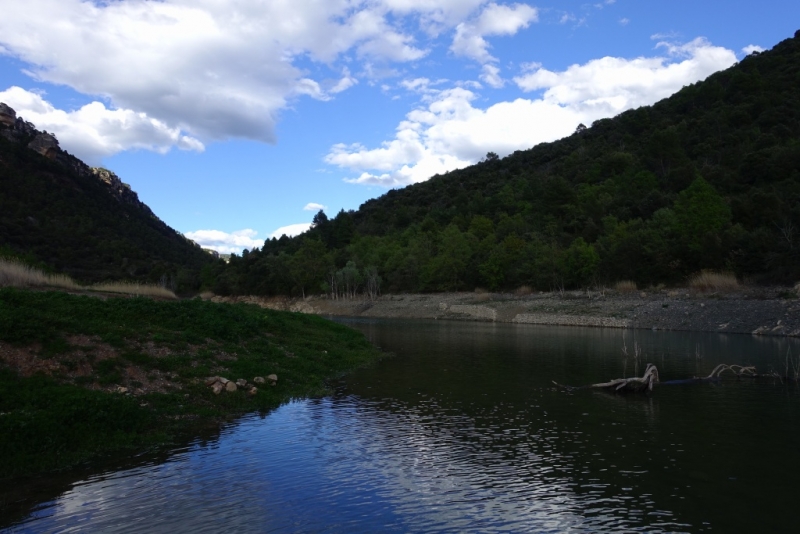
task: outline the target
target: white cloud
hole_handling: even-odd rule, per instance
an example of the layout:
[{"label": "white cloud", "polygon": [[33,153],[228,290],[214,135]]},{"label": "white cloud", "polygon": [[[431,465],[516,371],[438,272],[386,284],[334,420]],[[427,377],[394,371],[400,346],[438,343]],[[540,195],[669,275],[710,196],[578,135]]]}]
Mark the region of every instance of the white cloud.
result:
[{"label": "white cloud", "polygon": [[676,92],[684,86],[705,78],[712,73],[732,65],[736,62],[735,53],[724,48],[713,46],[704,39],[699,38],[685,44],[659,43],[659,47],[667,49],[668,57],[641,57],[629,60],[624,58],[606,57],[590,61],[582,65],[574,65],[562,72],[553,72],[540,67],[513,79],[523,91],[545,90],[543,100],[557,105],[568,106],[592,119],[615,115],[625,110],[651,104]]},{"label": "white cloud", "polygon": [[[159,1],[5,0],[0,25],[0,52],[29,64],[27,72],[38,81],[68,86],[82,94],[100,97],[113,112],[130,113],[158,123],[148,139],[142,132],[137,143],[157,147],[164,146],[164,131],[181,132],[188,144],[240,137],[274,143],[277,114],[299,96],[307,96],[324,101],[358,83],[355,77],[336,62],[361,60],[357,70],[372,79],[398,73],[386,63],[415,61],[425,57],[429,49],[418,45],[414,32],[420,30],[432,36],[457,26],[485,4],[485,0],[302,0],[271,2],[260,0],[163,0]],[[315,79],[298,62],[311,60],[323,70],[343,73],[341,79],[330,85]],[[93,153],[105,156],[111,148],[124,151],[128,145],[86,135],[84,145],[104,145]],[[496,33],[508,32],[511,26],[493,27],[490,15],[497,8],[488,9],[478,20]],[[98,131],[101,137],[112,136],[113,121]],[[55,133],[64,138],[64,126],[57,126]]]},{"label": "white cloud", "polygon": [[290,237],[296,236],[306,231],[311,228],[311,223],[298,223],[281,227],[272,232],[269,237],[272,238],[279,238],[283,235]]},{"label": "white cloud", "polygon": [[198,243],[204,248],[215,250],[220,253],[240,253],[245,249],[249,250],[263,245],[263,240],[255,239],[258,232],[252,229],[245,229],[229,233],[217,230],[199,230],[191,232],[186,232],[184,235]]},{"label": "white cloud", "polygon": [[318,203],[310,202],[311,203],[307,203],[304,207],[303,210],[308,211],[317,211],[327,209],[327,206]]},{"label": "white cloud", "polygon": [[479,76],[480,80],[484,82],[490,86],[496,88],[500,88],[504,86],[505,80],[500,76],[499,72],[499,68],[491,64],[487,64],[482,66],[482,74]]},{"label": "white cloud", "polygon": [[488,51],[490,45],[484,38],[485,36],[500,35],[513,35],[523,28],[527,28],[530,23],[538,21],[538,10],[526,4],[500,5],[493,2],[486,6],[482,12],[475,20],[459,24],[456,28],[456,32],[450,49],[455,55],[467,57],[482,63],[497,61]]},{"label": "white cloud", "polygon": [[741,49],[743,50],[741,51],[748,55],[753,53],[754,52],[762,52],[765,50],[763,47],[756,45],[751,44]]},{"label": "white cloud", "polygon": [[618,22],[620,25],[625,26],[629,24],[630,23],[630,19],[626,18],[620,18]]},{"label": "white cloud", "polygon": [[99,165],[103,157],[125,150],[134,149],[144,149],[163,153],[174,147],[185,150],[204,151],[204,146],[199,140],[183,134],[178,128],[171,128],[159,120],[149,117],[145,113],[124,109],[107,109],[103,103],[96,101],[70,112],[57,109],[39,94],[15,86],[0,92],[0,102],[4,102],[16,111],[17,115],[34,124],[38,129],[56,133],[61,147],[90,164]]},{"label": "white cloud", "polygon": [[[527,70],[514,80],[523,91],[544,90],[539,98],[501,102],[482,109],[474,105],[478,95],[466,88],[458,87],[427,94],[426,107],[411,111],[398,126],[394,138],[375,149],[359,145],[335,144],[325,159],[327,163],[360,173],[348,182],[393,187],[424,181],[430,177],[477,162],[490,150],[504,156],[516,150],[529,148],[541,142],[552,141],[572,133],[579,123],[590,124],[595,120],[616,115],[624,110],[651,104],[675,92],[685,85],[704,79],[710,74],[736,63],[735,54],[729,50],[711,45],[701,38],[683,45],[661,44],[669,56],[629,59],[607,57],[572,66],[561,72],[549,71],[534,63],[526,65]],[[422,82],[412,81],[414,87],[427,86]]]}]

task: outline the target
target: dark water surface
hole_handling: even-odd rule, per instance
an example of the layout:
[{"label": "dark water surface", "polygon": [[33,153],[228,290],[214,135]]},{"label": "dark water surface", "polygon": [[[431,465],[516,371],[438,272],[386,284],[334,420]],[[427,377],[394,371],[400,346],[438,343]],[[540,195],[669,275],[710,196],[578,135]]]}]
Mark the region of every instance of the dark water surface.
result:
[{"label": "dark water surface", "polygon": [[[264,417],[250,416],[223,430],[219,437],[175,451],[167,460],[97,475],[69,484],[57,498],[41,503],[29,517],[6,529],[11,532],[625,532],[790,532],[797,531],[798,481],[800,471],[800,389],[777,382],[728,379],[716,385],[660,386],[650,396],[620,396],[590,391],[566,393],[555,388],[550,381],[578,385],[635,374],[636,361],[622,356],[623,337],[629,353],[633,353],[633,331],[457,322],[338,319],[364,332],[376,345],[397,355],[342,379],[332,397],[294,402]],[[718,363],[757,365],[760,372],[785,371],[788,350],[800,369],[799,340],[708,334],[636,332],[643,354],[638,371],[649,361],[658,365],[663,380],[707,374]]]}]

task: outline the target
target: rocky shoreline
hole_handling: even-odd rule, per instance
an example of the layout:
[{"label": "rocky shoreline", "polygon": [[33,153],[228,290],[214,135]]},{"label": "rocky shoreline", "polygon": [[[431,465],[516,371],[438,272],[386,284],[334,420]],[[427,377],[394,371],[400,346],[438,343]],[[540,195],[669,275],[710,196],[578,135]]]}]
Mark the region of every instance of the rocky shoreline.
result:
[{"label": "rocky shoreline", "polygon": [[210,299],[217,302],[250,302],[266,308],[329,316],[436,319],[498,322],[568,326],[627,328],[673,331],[696,331],[743,334],[800,337],[800,301],[794,288],[743,288],[734,292],[700,292],[683,288],[673,288],[639,292],[620,293],[612,290],[600,291],[539,292],[526,295],[495,293],[461,293],[382,295],[377,300],[334,300],[323,297],[309,297],[305,299],[270,298],[250,296],[226,297],[215,296]]}]

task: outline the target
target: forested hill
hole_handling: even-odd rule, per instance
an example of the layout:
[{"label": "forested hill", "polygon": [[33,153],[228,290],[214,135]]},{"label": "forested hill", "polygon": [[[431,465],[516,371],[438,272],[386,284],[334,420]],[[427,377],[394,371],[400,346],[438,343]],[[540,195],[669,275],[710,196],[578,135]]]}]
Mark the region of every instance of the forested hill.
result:
[{"label": "forested hill", "polygon": [[93,169],[61,149],[53,135],[36,130],[34,126],[17,117],[15,111],[4,104],[0,104],[0,256],[15,257],[45,269],[67,274],[80,281],[91,282],[118,280],[132,280],[164,283],[175,289],[198,290],[200,269],[214,260],[197,245],[165,224],[115,174],[103,169]]},{"label": "forested hill", "polygon": [[479,164],[388,193],[364,204],[356,212],[340,212],[334,219],[317,213],[314,228],[299,238],[267,241],[264,248],[234,259],[226,270],[217,273],[216,291],[243,293],[292,293],[341,290],[342,284],[363,284],[379,275],[386,291],[428,291],[470,289],[480,286],[492,289],[578,287],[629,279],[641,284],[679,283],[700,269],[725,269],[756,282],[796,282],[800,277],[800,31],[771,50],[745,57],[739,64],[688,87],[661,102],[580,128],[570,137],[500,158],[492,154]]}]

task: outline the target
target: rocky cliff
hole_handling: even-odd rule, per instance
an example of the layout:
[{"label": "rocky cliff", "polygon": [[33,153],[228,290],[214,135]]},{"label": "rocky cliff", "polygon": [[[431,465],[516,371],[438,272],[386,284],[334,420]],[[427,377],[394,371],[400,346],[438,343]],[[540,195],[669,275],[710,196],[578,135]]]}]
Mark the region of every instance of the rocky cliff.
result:
[{"label": "rocky cliff", "polygon": [[16,111],[5,103],[0,102],[0,135],[13,142],[26,145],[30,149],[51,160],[56,161],[83,176],[93,176],[106,185],[109,192],[118,201],[133,205],[138,207],[154,218],[158,219],[148,206],[140,201],[137,194],[113,172],[103,168],[90,167],[82,161],[61,148],[55,135],[46,131],[38,131],[33,124],[16,115]]}]

